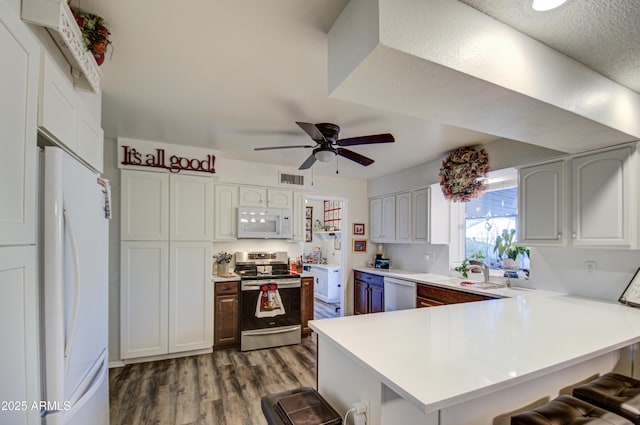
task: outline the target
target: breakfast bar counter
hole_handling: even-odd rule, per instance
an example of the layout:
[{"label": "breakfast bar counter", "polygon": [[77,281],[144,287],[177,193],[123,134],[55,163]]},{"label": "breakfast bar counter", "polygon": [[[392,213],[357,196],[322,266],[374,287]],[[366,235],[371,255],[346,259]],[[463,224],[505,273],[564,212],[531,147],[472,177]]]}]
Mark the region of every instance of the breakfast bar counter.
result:
[{"label": "breakfast bar counter", "polygon": [[367,425],[410,424],[448,425],[509,423],[509,413],[541,399],[552,399],[560,392],[595,375],[614,370],[631,375],[634,344],[640,341],[640,310],[615,303],[533,291],[512,291],[512,297],[486,301],[345,317],[310,322],[310,327],[318,334],[318,390],[342,415],[358,400],[369,403]]}]

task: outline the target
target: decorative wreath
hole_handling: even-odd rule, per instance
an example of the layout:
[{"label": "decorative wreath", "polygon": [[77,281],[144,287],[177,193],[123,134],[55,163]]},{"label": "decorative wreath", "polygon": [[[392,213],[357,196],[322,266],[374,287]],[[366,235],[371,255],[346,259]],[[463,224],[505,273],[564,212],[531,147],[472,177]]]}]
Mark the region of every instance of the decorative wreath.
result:
[{"label": "decorative wreath", "polygon": [[443,193],[446,198],[455,202],[467,202],[474,198],[478,197],[486,188],[485,184],[480,179],[484,177],[489,170],[488,161],[488,155],[484,149],[477,150],[472,147],[461,147],[451,152],[443,162],[442,167],[439,173],[440,177],[440,183]]}]

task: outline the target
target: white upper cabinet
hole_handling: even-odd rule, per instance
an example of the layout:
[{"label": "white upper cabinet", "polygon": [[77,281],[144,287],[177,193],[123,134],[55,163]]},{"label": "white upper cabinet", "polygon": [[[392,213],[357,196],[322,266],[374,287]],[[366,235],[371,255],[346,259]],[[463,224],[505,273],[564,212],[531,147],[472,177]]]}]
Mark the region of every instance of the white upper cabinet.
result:
[{"label": "white upper cabinet", "polygon": [[577,156],[572,159],[572,195],[573,206],[572,239],[575,246],[633,247],[636,241],[637,211],[636,203],[638,187],[636,171],[635,146],[628,145],[601,152]]},{"label": "white upper cabinet", "polygon": [[386,196],[382,198],[382,233],[381,242],[395,242],[395,226],[396,200],[395,196]]},{"label": "white upper cabinet", "polygon": [[416,242],[429,242],[429,188],[423,188],[425,189],[416,190],[411,192],[411,220],[412,240]]},{"label": "white upper cabinet", "polygon": [[[568,157],[564,159],[523,167],[519,172],[519,240],[526,245],[559,245],[567,243],[577,247],[626,248],[636,249],[638,245],[638,195],[637,191],[638,169],[637,144],[634,143]],[[571,177],[569,185],[566,180],[567,171]]]},{"label": "white upper cabinet", "polygon": [[261,207],[276,208],[291,209],[293,206],[293,192],[289,190],[262,187],[244,186],[240,186],[239,193],[239,205],[245,207]]},{"label": "white upper cabinet", "polygon": [[372,242],[382,242],[382,198],[375,198],[370,200],[369,210],[370,214],[370,220],[369,218],[370,228],[370,238]]},{"label": "white upper cabinet", "polygon": [[216,184],[215,189],[214,241],[232,241],[237,239],[237,218],[238,198],[239,186],[231,185],[224,185]]},{"label": "white upper cabinet", "polygon": [[292,239],[294,241],[301,242],[305,242],[305,211],[306,213],[305,204],[305,194],[301,192],[293,192],[293,205],[292,212],[293,216]]},{"label": "white upper cabinet", "polygon": [[560,160],[533,166],[521,168],[519,172],[519,200],[518,241],[524,245],[560,245],[565,242],[566,232],[564,232],[565,172],[566,161]]},{"label": "white upper cabinet", "polygon": [[239,189],[239,205],[248,207],[252,206],[257,207],[267,207],[267,189],[263,187],[259,187],[241,186]]},{"label": "white upper cabinet", "polygon": [[395,204],[396,209],[395,214],[395,241],[399,243],[408,243],[412,241],[412,222],[411,218],[412,214],[412,199],[411,192],[407,192],[396,195]]},{"label": "white upper cabinet", "polygon": [[36,170],[37,158],[36,154],[38,89],[38,76],[40,64],[40,51],[36,41],[7,2],[0,2],[0,50],[3,56],[0,83],[0,143],[2,147],[0,158],[0,233],[0,245],[32,244],[36,243]]},{"label": "white upper cabinet", "polygon": [[275,208],[292,209],[293,205],[293,192],[289,190],[284,190],[268,188],[267,191],[267,198],[268,196],[267,206],[270,208]]},{"label": "white upper cabinet", "polygon": [[213,241],[213,182],[210,178],[185,175],[171,175],[169,200],[170,240],[175,241]]},{"label": "white upper cabinet", "polygon": [[160,173],[137,171],[121,170],[121,240],[138,240],[142,241],[169,240],[169,175],[165,173]]},{"label": "white upper cabinet", "polygon": [[103,168],[104,138],[104,132],[100,125],[90,113],[81,107],[79,117],[78,139],[80,141],[77,154],[96,170],[102,174]]},{"label": "white upper cabinet", "polygon": [[67,77],[49,55],[44,53],[42,62],[41,85],[38,120],[38,126],[48,137],[61,143],[73,152],[80,152],[80,139],[78,135],[80,101],[71,83]]}]

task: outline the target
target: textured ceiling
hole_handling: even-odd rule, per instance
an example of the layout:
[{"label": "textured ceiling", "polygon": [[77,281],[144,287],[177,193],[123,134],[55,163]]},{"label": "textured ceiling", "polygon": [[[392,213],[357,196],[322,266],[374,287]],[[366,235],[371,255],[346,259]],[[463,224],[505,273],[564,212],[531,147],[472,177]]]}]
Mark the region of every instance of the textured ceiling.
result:
[{"label": "textured ceiling", "polygon": [[[397,138],[394,144],[362,146],[352,149],[377,161],[366,168],[342,158],[339,163],[340,174],[347,177],[373,178],[437,159],[456,147],[495,141],[499,132],[465,129],[414,114],[391,112],[382,108],[368,107],[328,96],[328,30],[349,1],[345,0],[239,0],[231,1],[213,0],[136,2],[128,0],[72,0],[72,5],[104,16],[112,34],[113,48],[103,66],[103,125],[106,137],[124,137],[203,147],[215,150],[225,157],[270,163],[296,168],[308,157],[309,150],[301,149],[255,152],[254,147],[308,144],[310,138],[295,125],[295,121],[332,122],[342,126],[342,138],[389,132]],[[629,42],[638,39],[638,21],[637,0],[571,0],[562,8],[543,16],[529,10],[529,0],[466,0],[468,4],[496,17],[637,91],[640,87],[637,75],[639,52]],[[336,172],[336,162],[314,164],[314,173],[330,175]]]},{"label": "textured ceiling", "polygon": [[552,48],[582,63],[605,76],[635,91],[640,93],[640,0],[569,0],[559,8],[546,12],[537,12],[530,8],[530,0],[507,1],[501,0],[459,0],[462,2],[542,42]]}]

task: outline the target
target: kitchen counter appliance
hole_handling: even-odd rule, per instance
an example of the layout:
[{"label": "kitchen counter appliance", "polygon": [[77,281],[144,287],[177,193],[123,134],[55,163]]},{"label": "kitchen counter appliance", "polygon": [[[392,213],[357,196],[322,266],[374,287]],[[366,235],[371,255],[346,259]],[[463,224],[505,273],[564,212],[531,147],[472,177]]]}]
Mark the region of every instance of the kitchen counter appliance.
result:
[{"label": "kitchen counter appliance", "polygon": [[245,351],[278,346],[296,344],[301,343],[301,278],[299,274],[290,272],[288,265],[288,254],[284,252],[236,252],[235,257],[235,271],[241,278],[241,318],[240,322],[241,338],[241,351]]}]

